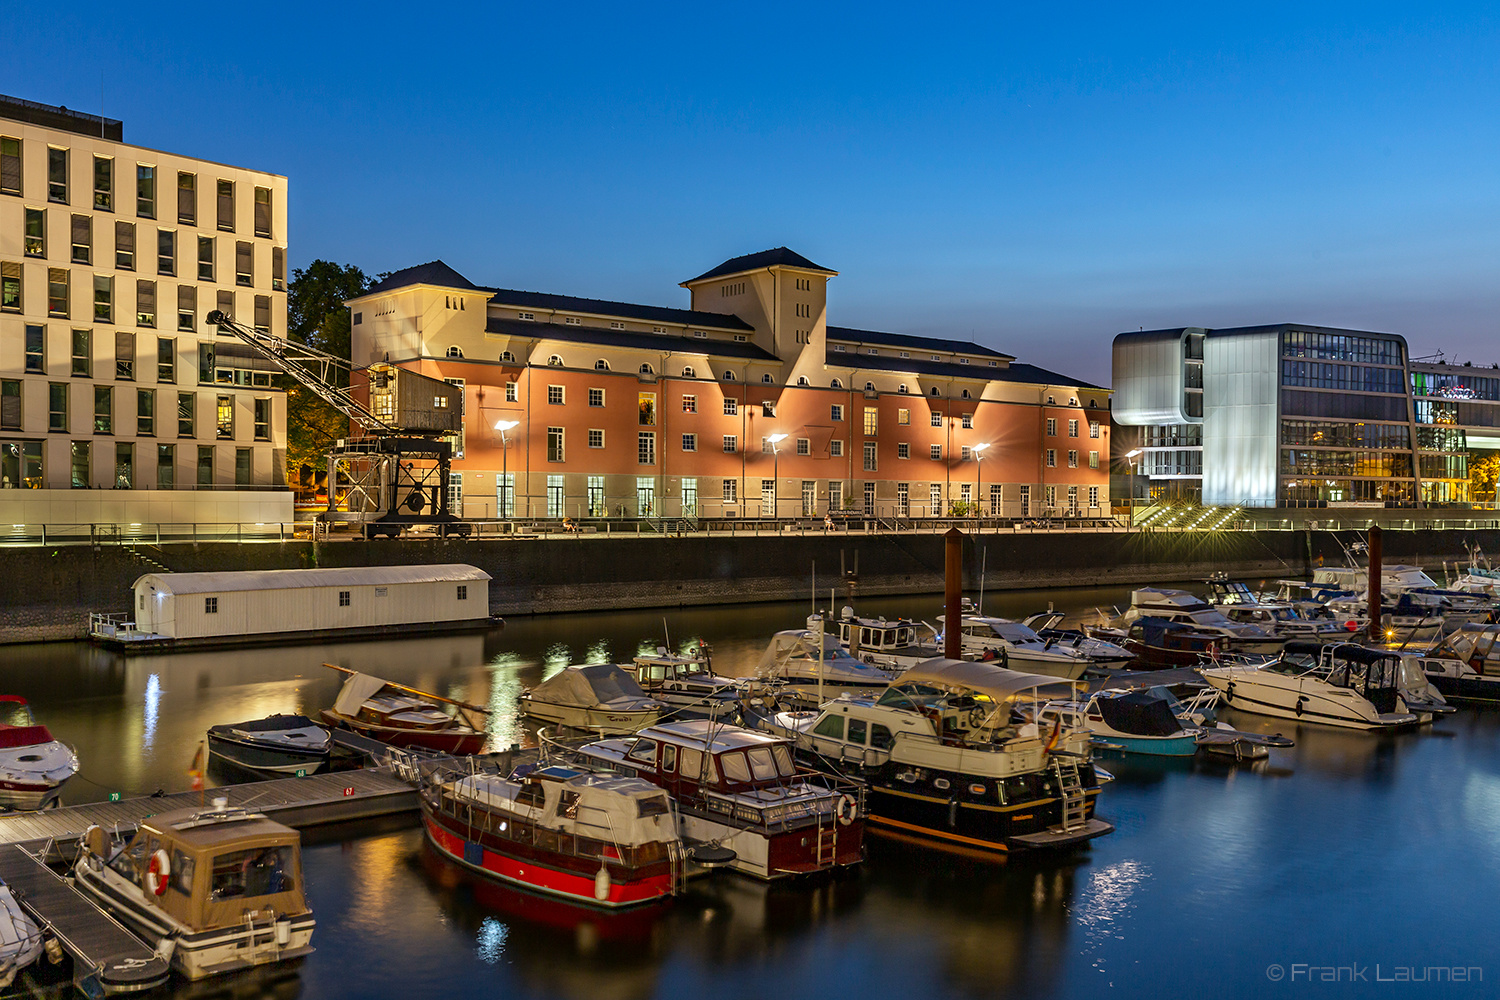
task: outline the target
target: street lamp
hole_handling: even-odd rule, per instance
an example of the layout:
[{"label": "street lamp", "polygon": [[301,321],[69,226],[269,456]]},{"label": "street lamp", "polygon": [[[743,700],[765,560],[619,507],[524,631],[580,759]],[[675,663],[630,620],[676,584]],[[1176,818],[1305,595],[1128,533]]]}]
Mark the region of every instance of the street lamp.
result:
[{"label": "street lamp", "polygon": [[508,441],[505,432],[518,426],[518,421],[510,420],[503,420],[495,423],[495,429],[501,432],[502,440],[502,481],[503,511],[502,516],[509,519],[512,513],[511,486],[508,475]]},{"label": "street lamp", "polygon": [[[971,447],[976,463],[976,500],[981,518],[983,515],[982,466],[982,453],[989,447],[989,443],[981,443]],[[993,510],[991,510],[991,516],[993,516]]]},{"label": "street lamp", "polygon": [[788,436],[782,432],[768,436],[768,440],[773,450],[773,519],[779,518],[779,450],[776,445]]},{"label": "street lamp", "polygon": [[1132,450],[1125,455],[1131,471],[1129,487],[1130,491],[1129,516],[1127,530],[1133,530],[1135,498],[1135,486],[1134,482],[1136,465],[1136,458],[1142,453],[1142,449],[1138,448]]}]

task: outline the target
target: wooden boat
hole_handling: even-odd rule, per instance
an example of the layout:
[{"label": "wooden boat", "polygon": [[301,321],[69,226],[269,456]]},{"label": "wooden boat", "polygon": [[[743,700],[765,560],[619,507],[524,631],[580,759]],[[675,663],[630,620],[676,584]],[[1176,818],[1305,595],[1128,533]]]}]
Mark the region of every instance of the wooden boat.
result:
[{"label": "wooden boat", "polygon": [[632,676],[618,665],[607,663],[570,666],[523,693],[518,700],[520,711],[526,716],[572,728],[613,734],[630,733],[656,722],[665,707],[662,702],[649,698]]},{"label": "wooden boat", "polygon": [[258,813],[226,808],[220,798],[211,810],[179,809],[145,819],[126,844],[113,843],[100,827],[89,827],[73,871],[78,889],[101,905],[150,945],[181,974],[191,981],[310,955],[310,941],[315,922],[304,893],[298,833]]},{"label": "wooden boat", "polygon": [[[478,753],[483,747],[487,733],[468,722],[464,712],[489,713],[488,709],[425,692],[325,662],[324,666],[349,675],[333,707],[320,712],[325,724],[346,729],[397,747],[422,749],[440,753],[464,755]],[[460,712],[451,716],[440,708],[440,704],[454,705]]]},{"label": "wooden boat", "polygon": [[293,774],[300,772],[313,775],[329,768],[333,745],[330,731],[304,716],[276,714],[263,719],[211,727],[207,732],[208,753],[243,769],[260,773]]},{"label": "wooden boat", "polygon": [[46,726],[36,724],[25,699],[15,695],[0,695],[0,705],[4,721],[0,723],[0,809],[31,810],[59,805],[61,788],[78,771],[78,760],[73,750],[54,738]]},{"label": "wooden boat", "polygon": [[480,774],[442,777],[422,788],[421,805],[426,836],[444,856],[486,877],[590,906],[620,908],[658,901],[678,892],[685,881],[686,862],[670,800],[662,789],[639,779],[548,765],[519,776]]}]

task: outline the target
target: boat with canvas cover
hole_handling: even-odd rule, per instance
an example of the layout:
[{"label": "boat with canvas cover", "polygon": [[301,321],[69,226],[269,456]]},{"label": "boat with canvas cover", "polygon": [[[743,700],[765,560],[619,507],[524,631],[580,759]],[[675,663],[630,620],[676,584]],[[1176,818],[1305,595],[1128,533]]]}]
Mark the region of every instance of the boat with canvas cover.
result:
[{"label": "boat with canvas cover", "polygon": [[1273,634],[1257,625],[1233,621],[1220,610],[1198,596],[1186,591],[1143,586],[1131,592],[1131,606],[1120,617],[1118,625],[1125,628],[1140,618],[1152,617],[1187,625],[1198,631],[1214,633],[1226,637],[1231,653],[1250,655],[1278,655],[1288,638]]},{"label": "boat with canvas cover", "polygon": [[1082,701],[1054,701],[1042,705],[1036,715],[1036,722],[1044,729],[1060,720],[1066,727],[1088,729],[1097,743],[1122,752],[1161,756],[1191,756],[1196,755],[1200,730],[1196,727],[1184,726],[1167,700],[1149,689],[1099,692]]},{"label": "boat with canvas cover", "polygon": [[1228,661],[1231,657],[1228,638],[1218,633],[1203,631],[1191,625],[1154,617],[1140,617],[1131,622],[1121,640],[1124,647],[1137,658],[1130,664],[1131,669],[1154,670],[1186,666],[1196,667],[1202,663]]},{"label": "boat with canvas cover", "polygon": [[78,758],[73,750],[53,737],[48,728],[35,722],[25,699],[15,695],[2,695],[0,699],[0,766],[0,809],[29,810],[58,806],[63,785],[78,772]]},{"label": "boat with canvas cover", "polygon": [[305,716],[275,714],[262,719],[211,727],[207,732],[208,753],[247,771],[271,774],[316,774],[328,769],[333,748],[332,732]]},{"label": "boat with canvas cover", "polygon": [[[439,753],[465,755],[477,753],[483,748],[487,733],[468,722],[465,713],[489,714],[489,709],[436,695],[331,664],[324,663],[327,668],[345,672],[348,676],[332,708],[320,711],[325,725],[343,728],[396,747],[421,749]],[[456,706],[458,715],[450,715],[441,708],[442,704]]]},{"label": "boat with canvas cover", "polygon": [[438,774],[420,792],[423,823],[428,839],[444,856],[485,877],[585,905],[616,909],[659,901],[677,893],[684,886],[687,862],[671,802],[665,790],[637,778],[595,773],[558,766],[546,766],[507,776],[496,774]]},{"label": "boat with canvas cover", "polygon": [[1230,665],[1200,668],[1200,673],[1223,697],[1225,705],[1253,713],[1341,727],[1369,730],[1392,730],[1418,725],[1418,715],[1407,707],[1400,695],[1400,655],[1392,651],[1362,647],[1353,644],[1327,645],[1313,641],[1291,640],[1280,658],[1262,666]]},{"label": "boat with canvas cover", "polygon": [[657,721],[665,707],[662,702],[649,698],[631,674],[612,662],[569,666],[536,686],[522,693],[518,700],[520,712],[528,717],[572,728],[607,733],[630,733]]},{"label": "boat with canvas cover", "polygon": [[37,924],[20,905],[10,887],[0,882],[0,990],[10,986],[19,972],[28,966],[40,956],[43,948],[43,935]]},{"label": "boat with canvas cover", "polygon": [[755,676],[764,682],[778,684],[807,698],[832,698],[844,693],[875,692],[882,690],[901,674],[900,668],[877,665],[856,658],[843,648],[836,633],[822,631],[820,617],[809,616],[807,628],[776,632],[757,665]]},{"label": "boat with canvas cover", "polygon": [[212,809],[178,809],[146,818],[126,844],[115,843],[99,826],[90,827],[83,836],[83,849],[73,867],[76,887],[122,922],[190,981],[310,955],[315,920],[304,896],[299,834],[259,813],[227,808],[219,798]]},{"label": "boat with canvas cover", "polygon": [[1421,654],[1418,663],[1431,684],[1448,699],[1483,704],[1500,704],[1500,625],[1464,624],[1446,636],[1428,652]]}]

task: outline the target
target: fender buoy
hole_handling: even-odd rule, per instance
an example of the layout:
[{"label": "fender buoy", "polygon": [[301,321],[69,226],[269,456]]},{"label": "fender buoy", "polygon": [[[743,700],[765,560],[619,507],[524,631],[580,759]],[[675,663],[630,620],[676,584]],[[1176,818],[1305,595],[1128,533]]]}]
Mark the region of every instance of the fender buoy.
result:
[{"label": "fender buoy", "polygon": [[170,875],[170,858],[164,849],[159,849],[150,856],[146,877],[147,887],[155,896],[163,896],[166,890]]},{"label": "fender buoy", "polygon": [[1350,620],[1345,623],[1345,630],[1351,633],[1359,631],[1359,627],[1357,622],[1353,620]]},{"label": "fender buoy", "polygon": [[837,821],[842,825],[847,826],[851,824],[857,813],[857,804],[853,797],[847,794],[842,794],[836,808]]},{"label": "fender buoy", "polygon": [[1299,696],[1295,708],[1296,715],[1299,717],[1303,714],[1304,709],[1304,705],[1307,699],[1305,697]]}]

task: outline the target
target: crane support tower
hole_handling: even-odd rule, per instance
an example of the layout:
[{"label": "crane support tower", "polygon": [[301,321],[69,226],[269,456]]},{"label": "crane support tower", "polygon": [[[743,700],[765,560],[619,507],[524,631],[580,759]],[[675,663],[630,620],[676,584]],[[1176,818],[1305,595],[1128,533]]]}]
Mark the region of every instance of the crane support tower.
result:
[{"label": "crane support tower", "polygon": [[[441,535],[467,536],[471,530],[449,508],[447,487],[454,442],[462,430],[463,388],[384,362],[357,368],[347,359],[237,323],[219,310],[208,313],[208,323],[244,342],[294,380],[349,418],[362,434],[337,441],[328,456],[328,509],[322,516],[323,521],[358,523],[367,538],[398,535],[407,527],[432,524]],[[354,375],[362,376],[367,391],[362,397],[356,390]]]}]

